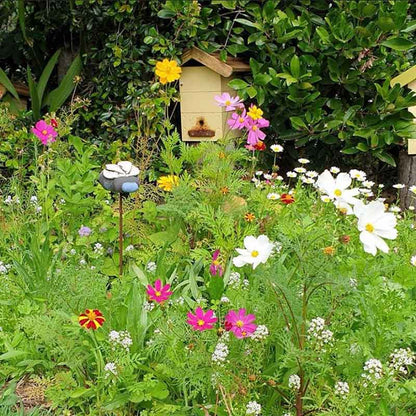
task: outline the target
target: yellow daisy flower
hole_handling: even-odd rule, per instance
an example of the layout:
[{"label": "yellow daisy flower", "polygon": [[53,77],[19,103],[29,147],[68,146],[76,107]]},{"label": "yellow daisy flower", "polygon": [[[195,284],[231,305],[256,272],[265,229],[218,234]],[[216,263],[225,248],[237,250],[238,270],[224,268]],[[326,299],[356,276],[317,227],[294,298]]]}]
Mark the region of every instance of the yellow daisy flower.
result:
[{"label": "yellow daisy flower", "polygon": [[175,60],[169,60],[165,58],[164,60],[156,63],[156,67],[155,72],[158,77],[161,84],[164,84],[180,79],[181,69]]},{"label": "yellow daisy flower", "polygon": [[254,105],[252,105],[247,113],[247,114],[251,119],[256,120],[262,118],[263,112],[261,109]]}]

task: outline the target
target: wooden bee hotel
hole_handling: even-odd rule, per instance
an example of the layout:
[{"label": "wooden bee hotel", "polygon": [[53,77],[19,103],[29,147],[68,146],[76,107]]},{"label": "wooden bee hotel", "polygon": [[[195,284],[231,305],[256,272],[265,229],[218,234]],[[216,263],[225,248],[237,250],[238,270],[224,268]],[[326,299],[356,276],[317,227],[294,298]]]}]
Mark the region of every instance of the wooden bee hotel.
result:
[{"label": "wooden bee hotel", "polygon": [[236,73],[242,73],[251,71],[249,65],[238,58],[229,57],[225,63],[221,60],[218,53],[210,54],[194,47],[184,52],[182,59],[182,72],[180,84],[182,140],[191,142],[210,141],[215,141],[224,136],[227,128],[226,121],[228,116],[223,107],[219,107],[216,103],[214,97],[226,92],[236,96],[236,91],[227,86]]},{"label": "wooden bee hotel", "polygon": [[[398,83],[403,87],[406,86],[416,93],[416,65],[406,71],[400,74],[391,80],[390,85],[393,86]],[[408,141],[408,155],[416,155],[416,138],[409,138]],[[408,109],[415,117],[415,123],[416,121],[416,105]]]}]

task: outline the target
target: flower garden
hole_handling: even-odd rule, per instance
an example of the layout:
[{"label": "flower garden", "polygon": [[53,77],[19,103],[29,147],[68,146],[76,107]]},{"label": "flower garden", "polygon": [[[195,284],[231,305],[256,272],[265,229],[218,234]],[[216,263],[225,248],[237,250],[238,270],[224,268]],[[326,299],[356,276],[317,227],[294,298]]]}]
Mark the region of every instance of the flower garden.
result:
[{"label": "flower garden", "polygon": [[[325,148],[305,147],[280,133],[274,112],[261,97],[263,85],[253,93],[236,78],[228,83],[235,91],[212,93],[206,104],[209,112],[222,111],[225,135],[214,140],[183,141],[178,128],[179,83],[183,74],[180,58],[163,48],[161,40],[150,59],[146,91],[130,107],[135,117],[118,120],[114,114],[89,124],[97,96],[81,93],[82,75],[69,72],[70,88],[57,87],[62,103],[51,91],[44,105],[39,104],[55,65],[52,59],[36,80],[28,69],[30,96],[27,110],[13,108],[17,88],[2,69],[0,79],[12,100],[0,103],[0,415],[197,416],[413,415],[416,411],[416,248],[415,227],[416,183],[401,183],[382,150],[373,145],[377,162],[345,152],[341,158]],[[156,8],[159,18],[173,18],[173,1]],[[311,127],[317,114],[310,113],[304,121],[292,115],[292,124],[299,133],[308,118]],[[99,139],[96,133],[124,135],[127,122],[137,127],[117,140]],[[277,19],[290,14],[269,1],[264,5]],[[196,2],[187,2],[192,16],[205,10]],[[300,62],[288,57],[294,79]],[[343,125],[332,123],[341,133],[348,130],[347,114]],[[237,14],[236,23],[255,25]],[[412,123],[407,110],[403,110],[403,123]],[[253,14],[256,8],[241,0],[244,4]],[[284,88],[296,95],[289,81]],[[134,2],[125,2],[124,14]],[[183,20],[181,30],[190,30]],[[400,198],[406,190],[406,203]],[[221,4],[228,12],[234,8]]]}]

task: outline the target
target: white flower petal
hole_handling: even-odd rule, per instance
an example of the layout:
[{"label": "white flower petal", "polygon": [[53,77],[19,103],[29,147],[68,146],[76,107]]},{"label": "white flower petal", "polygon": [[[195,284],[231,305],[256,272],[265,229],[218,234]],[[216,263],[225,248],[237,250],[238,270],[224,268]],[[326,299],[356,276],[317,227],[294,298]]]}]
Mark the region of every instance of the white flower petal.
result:
[{"label": "white flower petal", "polygon": [[336,189],[339,189],[344,190],[349,187],[352,181],[350,175],[346,173],[339,173],[335,181],[335,185]]}]

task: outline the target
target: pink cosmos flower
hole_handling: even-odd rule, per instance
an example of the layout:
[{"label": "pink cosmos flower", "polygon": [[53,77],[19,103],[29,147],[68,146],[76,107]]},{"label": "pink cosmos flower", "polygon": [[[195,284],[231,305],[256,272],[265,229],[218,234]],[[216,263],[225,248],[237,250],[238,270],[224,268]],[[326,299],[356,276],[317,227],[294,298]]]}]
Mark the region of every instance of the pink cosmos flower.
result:
[{"label": "pink cosmos flower", "polygon": [[159,279],[155,281],[154,288],[150,285],[147,286],[147,294],[150,300],[154,301],[158,303],[162,303],[168,299],[172,294],[171,290],[169,292],[170,286],[171,285],[167,284],[162,287],[162,283],[160,279]]},{"label": "pink cosmos flower", "polygon": [[229,93],[225,92],[220,96],[215,96],[215,99],[220,107],[225,107],[226,112],[227,111],[233,111],[237,108],[241,108],[243,105],[239,97],[240,96],[231,97]]},{"label": "pink cosmos flower", "polygon": [[197,307],[195,311],[195,315],[190,312],[187,313],[188,318],[187,323],[191,325],[194,330],[201,331],[208,330],[213,328],[213,324],[218,320],[214,315],[214,310],[208,310],[205,314],[201,307]]},{"label": "pink cosmos flower", "polygon": [[234,112],[231,116],[231,118],[227,120],[227,123],[232,130],[238,129],[240,130],[248,127],[248,124],[247,117],[245,108],[241,114]]},{"label": "pink cosmos flower", "polygon": [[231,309],[225,317],[225,327],[232,331],[237,338],[242,338],[249,337],[253,333],[254,333],[257,327],[253,322],[257,318],[252,314],[246,314],[246,309],[242,308],[237,312]]},{"label": "pink cosmos flower", "polygon": [[218,258],[220,254],[220,250],[216,250],[213,255],[212,260],[209,270],[212,276],[216,276],[217,275],[222,276],[223,274],[223,269],[218,259]]},{"label": "pink cosmos flower", "polygon": [[267,136],[264,132],[260,130],[261,125],[259,125],[258,120],[252,120],[248,118],[248,134],[247,143],[252,145],[255,146],[259,140],[263,140]]},{"label": "pink cosmos flower", "polygon": [[35,134],[45,146],[55,141],[55,139],[58,134],[51,125],[47,124],[44,120],[39,120],[31,130],[33,134]]}]

